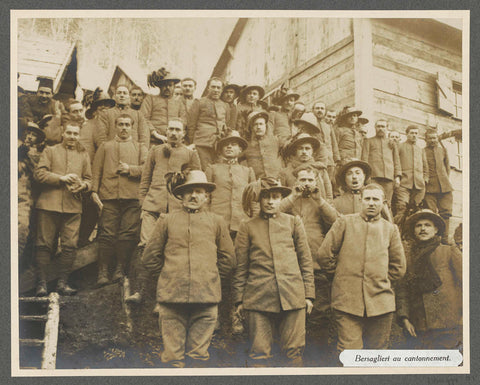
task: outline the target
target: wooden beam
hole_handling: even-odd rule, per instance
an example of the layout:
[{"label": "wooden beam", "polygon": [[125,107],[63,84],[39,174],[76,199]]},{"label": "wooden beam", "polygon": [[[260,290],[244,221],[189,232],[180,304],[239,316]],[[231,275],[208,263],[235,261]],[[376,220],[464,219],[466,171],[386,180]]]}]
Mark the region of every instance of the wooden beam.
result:
[{"label": "wooden beam", "polygon": [[45,329],[44,348],[42,356],[42,362],[41,369],[55,369],[56,365],[56,360],[58,337],[58,331],[59,319],[60,315],[59,304],[59,293],[54,292],[49,295],[49,306],[47,315],[48,319],[45,325]]},{"label": "wooden beam", "polygon": [[374,109],[373,82],[373,67],[372,32],[371,20],[355,18],[353,22],[354,48],[354,60],[355,82],[355,105],[362,110],[365,117],[371,119],[373,115]]}]

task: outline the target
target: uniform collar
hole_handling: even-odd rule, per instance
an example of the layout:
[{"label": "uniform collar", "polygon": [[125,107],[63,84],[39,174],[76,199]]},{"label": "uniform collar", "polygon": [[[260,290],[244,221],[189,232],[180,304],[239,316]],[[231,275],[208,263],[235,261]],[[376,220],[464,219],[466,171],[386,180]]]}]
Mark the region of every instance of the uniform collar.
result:
[{"label": "uniform collar", "polygon": [[378,221],[381,217],[381,215],[380,213],[376,216],[372,218],[367,217],[367,216],[362,213],[360,213],[360,215],[362,218],[363,219],[367,222],[374,222]]},{"label": "uniform collar", "polygon": [[238,158],[231,159],[223,158],[222,156],[221,161],[221,162],[225,164],[232,165],[238,164]]},{"label": "uniform collar", "polygon": [[266,219],[267,220],[271,218],[277,218],[278,214],[279,213],[269,214],[263,212],[259,212],[261,213],[259,214],[262,219]]}]

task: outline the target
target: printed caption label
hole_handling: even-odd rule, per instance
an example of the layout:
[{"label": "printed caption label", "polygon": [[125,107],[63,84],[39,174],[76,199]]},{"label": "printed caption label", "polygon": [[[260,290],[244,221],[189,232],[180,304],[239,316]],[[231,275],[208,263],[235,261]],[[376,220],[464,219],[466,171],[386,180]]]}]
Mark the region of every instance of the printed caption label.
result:
[{"label": "printed caption label", "polygon": [[345,367],[455,367],[460,365],[463,360],[462,354],[457,350],[345,350],[338,356]]}]

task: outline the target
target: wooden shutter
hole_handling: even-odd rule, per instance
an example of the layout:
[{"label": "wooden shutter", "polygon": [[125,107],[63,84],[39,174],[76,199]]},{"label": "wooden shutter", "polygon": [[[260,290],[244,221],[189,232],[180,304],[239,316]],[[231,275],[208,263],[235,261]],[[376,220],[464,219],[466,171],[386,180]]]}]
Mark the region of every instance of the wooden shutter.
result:
[{"label": "wooden shutter", "polygon": [[437,94],[438,108],[443,111],[451,115],[455,115],[455,96],[452,89],[452,82],[446,75],[439,73],[437,75]]}]

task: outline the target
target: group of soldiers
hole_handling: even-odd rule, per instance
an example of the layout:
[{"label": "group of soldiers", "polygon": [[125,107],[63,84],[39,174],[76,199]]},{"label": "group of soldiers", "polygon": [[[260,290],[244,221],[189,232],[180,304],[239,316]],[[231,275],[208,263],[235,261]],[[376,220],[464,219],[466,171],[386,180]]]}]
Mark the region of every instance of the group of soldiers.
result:
[{"label": "group of soldiers", "polygon": [[266,92],[261,85],[239,86],[214,77],[208,81],[205,97],[195,99],[196,80],[175,78],[164,67],[147,76],[149,87],[159,87],[159,95],[146,94],[138,87],[117,86],[112,99],[99,88],[80,101],[72,99],[62,104],[54,99],[52,79],[40,79],[37,95],[19,96],[19,259],[24,258],[29,238],[34,242],[38,297],[47,295],[47,266],[59,247],[57,292],[71,296],[77,291],[67,283],[77,247],[87,244],[95,233],[98,244],[98,287],[120,281],[128,274],[134,290],[126,300],[132,304],[143,304],[150,279],[157,280],[156,308],[164,347],[162,362],[173,367],[208,367],[210,341],[216,330],[236,334],[247,330],[250,345],[247,366],[270,366],[275,358],[274,341],[279,342],[284,365],[302,366],[306,338],[326,353],[336,344],[338,354],[345,349],[387,349],[394,317],[404,329],[413,348],[462,348],[462,268],[461,235],[457,244],[449,240],[449,219],[452,214],[452,190],[448,157],[435,129],[425,132],[426,148],[418,147],[419,126],[407,126],[405,143],[384,118],[375,122],[375,136],[367,137],[366,120],[358,108],[347,106],[337,114],[322,101],[314,102],[309,113],[296,92],[284,88],[273,95],[270,105],[263,101]]}]

